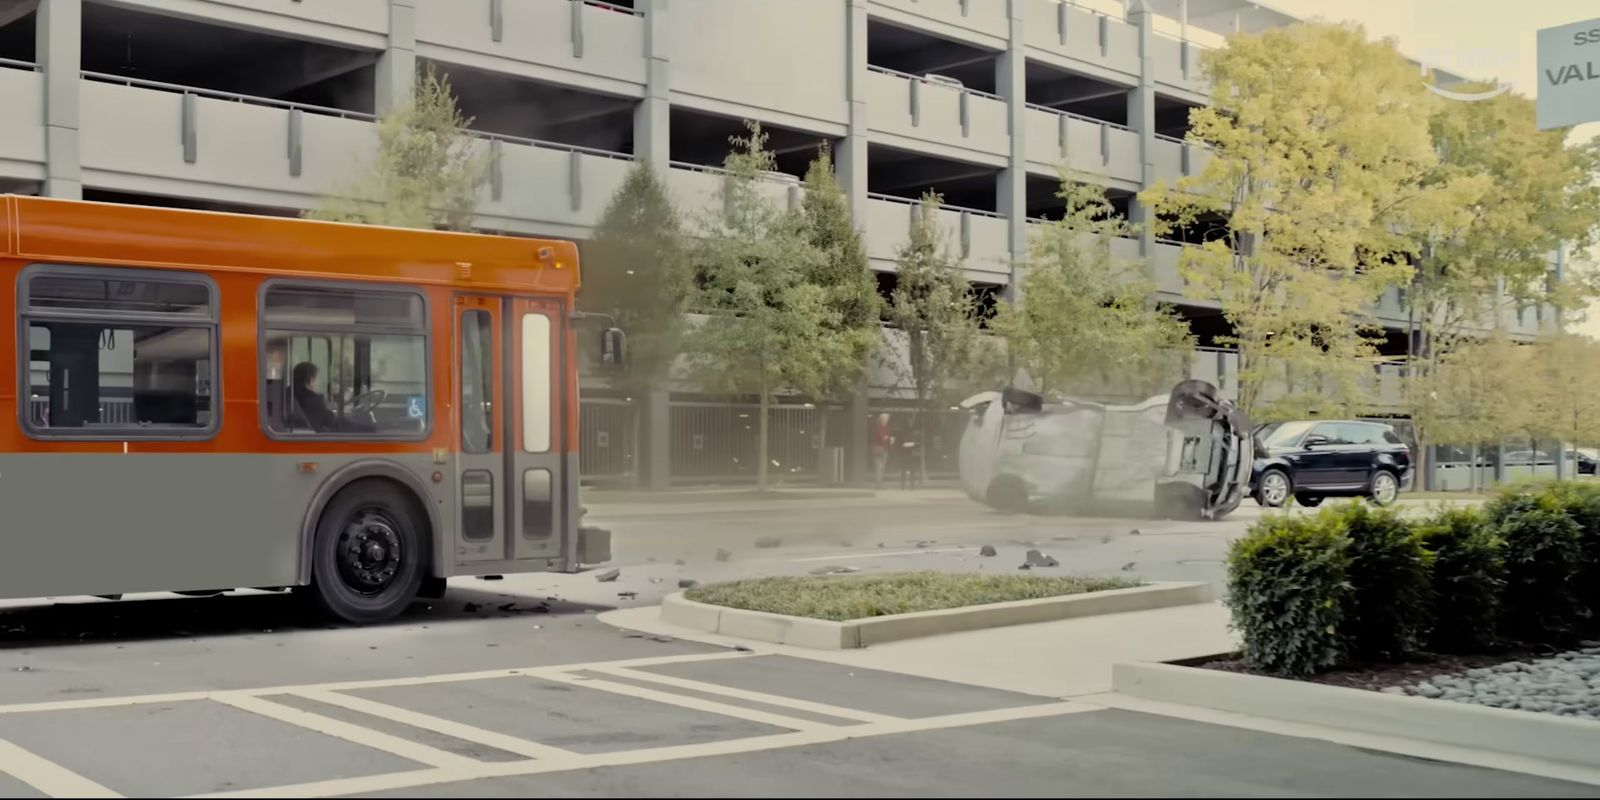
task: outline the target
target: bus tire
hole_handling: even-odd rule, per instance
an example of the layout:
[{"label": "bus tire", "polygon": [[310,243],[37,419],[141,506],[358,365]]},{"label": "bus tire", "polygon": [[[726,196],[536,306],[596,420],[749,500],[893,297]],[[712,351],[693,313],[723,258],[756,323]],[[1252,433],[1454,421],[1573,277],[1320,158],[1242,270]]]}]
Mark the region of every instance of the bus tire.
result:
[{"label": "bus tire", "polygon": [[404,611],[417,597],[427,569],[427,547],[426,522],[409,493],[386,480],[362,480],[344,488],[324,507],[318,522],[312,556],[312,582],[308,588],[311,598],[321,612],[351,624],[368,624],[389,620]]}]

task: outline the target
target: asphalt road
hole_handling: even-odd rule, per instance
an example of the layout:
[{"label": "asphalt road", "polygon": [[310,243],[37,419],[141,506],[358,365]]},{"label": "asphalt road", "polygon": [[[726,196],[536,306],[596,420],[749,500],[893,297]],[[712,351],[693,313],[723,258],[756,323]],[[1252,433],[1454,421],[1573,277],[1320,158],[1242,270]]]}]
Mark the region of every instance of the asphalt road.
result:
[{"label": "asphalt road", "polygon": [[[1318,741],[1289,738],[778,655],[741,652],[618,631],[594,620],[593,612],[619,603],[646,602],[680,572],[710,580],[850,562],[867,569],[973,567],[978,556],[960,549],[995,542],[1001,555],[981,561],[982,568],[1014,570],[1030,540],[1063,561],[1062,571],[1095,572],[1131,559],[1145,577],[1219,576],[1219,554],[1247,519],[1213,525],[1006,518],[947,502],[880,510],[806,509],[615,520],[624,578],[601,584],[591,574],[462,581],[443,601],[419,607],[393,623],[360,629],[332,626],[302,615],[292,597],[268,594],[15,604],[0,610],[0,796],[623,796],[1053,796],[1102,795],[1600,796],[1600,788],[1371,752]],[[783,541],[773,549],[744,544],[754,529]]]}]

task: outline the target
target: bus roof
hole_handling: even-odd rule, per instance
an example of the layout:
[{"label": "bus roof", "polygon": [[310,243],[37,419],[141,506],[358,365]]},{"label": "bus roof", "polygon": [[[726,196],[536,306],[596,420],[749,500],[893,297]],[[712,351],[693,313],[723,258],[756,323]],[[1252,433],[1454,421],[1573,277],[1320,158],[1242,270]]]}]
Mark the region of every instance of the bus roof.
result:
[{"label": "bus roof", "polygon": [[570,295],[579,287],[577,250],[573,242],[324,222],[301,219],[127,205],[0,194],[0,257],[59,263],[185,268],[213,271],[245,271],[289,277],[385,281],[475,289]]}]

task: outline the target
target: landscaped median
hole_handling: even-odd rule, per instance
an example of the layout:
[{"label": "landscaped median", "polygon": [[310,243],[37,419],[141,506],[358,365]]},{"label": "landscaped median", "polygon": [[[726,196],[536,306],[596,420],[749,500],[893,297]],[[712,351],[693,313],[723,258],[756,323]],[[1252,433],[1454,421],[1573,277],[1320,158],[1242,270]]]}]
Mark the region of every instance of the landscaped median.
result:
[{"label": "landscaped median", "polygon": [[751,640],[819,649],[847,649],[948,633],[1207,602],[1213,598],[1210,585],[1203,583],[1144,583],[1124,578],[1013,576],[916,572],[863,576],[856,575],[768,578],[712,585],[669,596],[662,605],[662,621],[677,626]]},{"label": "landscaped median", "polygon": [[1417,521],[1355,504],[1304,516],[1274,515],[1263,519],[1229,549],[1229,605],[1243,651],[1180,664],[1118,664],[1113,671],[1113,691],[1143,699],[1600,767],[1600,487],[1570,482],[1512,489],[1480,509],[1448,509]]}]

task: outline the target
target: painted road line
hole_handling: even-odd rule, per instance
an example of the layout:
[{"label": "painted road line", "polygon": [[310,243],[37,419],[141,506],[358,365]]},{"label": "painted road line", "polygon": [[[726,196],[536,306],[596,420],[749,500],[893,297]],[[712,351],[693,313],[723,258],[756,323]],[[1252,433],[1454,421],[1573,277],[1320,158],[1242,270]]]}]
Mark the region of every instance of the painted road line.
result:
[{"label": "painted road line", "polygon": [[233,696],[259,696],[298,693],[311,690],[334,691],[413,686],[524,676],[536,677],[608,666],[636,667],[746,658],[755,654],[741,651],[723,650],[718,652],[648,657],[600,662],[588,662],[398,678],[376,679],[210,691],[196,691],[133,696],[24,703],[0,706],[0,714],[49,712],[208,700],[222,694]]},{"label": "painted road line", "polygon": [[36,702],[0,706],[0,714],[24,713],[109,708],[136,705],[188,702],[208,699],[210,692],[198,691],[109,698],[92,698],[76,700]]},{"label": "painted road line", "polygon": [[422,764],[439,768],[464,767],[481,763],[474,759],[442,750],[347,722],[278,703],[256,696],[220,693],[212,697],[214,701],[242,710],[398,756]]},{"label": "painted road line", "polygon": [[52,798],[121,798],[121,795],[57,764],[34,754],[6,740],[0,739],[0,772],[13,778]]},{"label": "painted road line", "polygon": [[595,673],[610,675],[675,688],[717,695],[800,711],[864,723],[890,722],[901,718],[816,702],[752,691],[621,667],[606,667],[588,670]]},{"label": "painted road line", "polygon": [[294,693],[296,696],[335,706],[404,725],[427,730],[457,739],[483,745],[530,758],[549,760],[574,757],[577,753],[457,722],[359,697],[322,690],[307,690]]},{"label": "painted road line", "polygon": [[891,557],[940,554],[977,551],[979,547],[950,547],[948,548],[933,548],[899,551],[853,552],[849,554],[845,554],[789,559],[790,563],[802,563]]},{"label": "painted road line", "polygon": [[677,706],[697,711],[731,717],[795,731],[804,731],[837,727],[824,723],[674,693],[600,679],[587,678],[565,674],[539,675],[539,679],[580,687],[598,690],[663,704]]},{"label": "painted road line", "polygon": [[326,797],[412,789],[424,786],[496,778],[665,762],[688,759],[743,754],[886,735],[948,729],[1101,710],[1098,706],[1081,703],[1064,702],[1014,708],[844,727],[825,726],[817,729],[734,740],[607,753],[587,754],[565,761],[487,763],[468,769],[449,768],[342,779],[266,788],[197,795],[206,798]]}]

